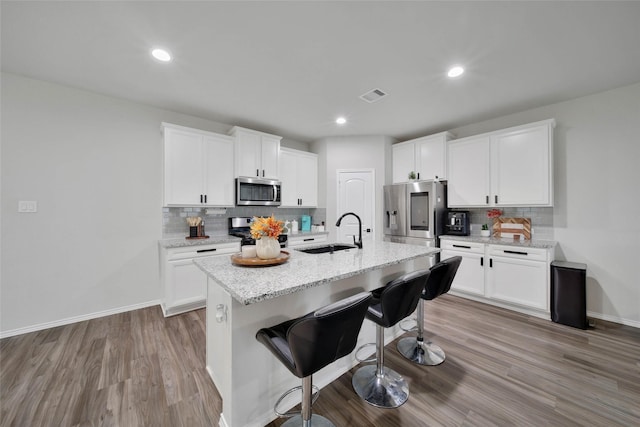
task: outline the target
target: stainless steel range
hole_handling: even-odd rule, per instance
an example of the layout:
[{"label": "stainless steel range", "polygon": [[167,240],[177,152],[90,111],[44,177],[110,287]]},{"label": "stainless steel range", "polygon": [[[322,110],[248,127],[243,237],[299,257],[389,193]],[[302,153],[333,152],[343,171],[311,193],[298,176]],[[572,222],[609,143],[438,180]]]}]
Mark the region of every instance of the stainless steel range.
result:
[{"label": "stainless steel range", "polygon": [[[229,220],[229,235],[242,238],[241,246],[248,245],[255,245],[256,243],[255,239],[251,237],[250,230],[250,225],[253,217],[231,217]],[[288,245],[288,238],[286,234],[281,234],[278,238],[281,248],[286,248]]]}]

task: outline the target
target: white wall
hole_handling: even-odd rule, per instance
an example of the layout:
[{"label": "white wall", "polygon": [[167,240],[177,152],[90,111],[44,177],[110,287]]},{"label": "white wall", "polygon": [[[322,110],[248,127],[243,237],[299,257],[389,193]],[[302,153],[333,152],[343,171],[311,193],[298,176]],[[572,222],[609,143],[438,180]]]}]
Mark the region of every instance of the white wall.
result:
[{"label": "white wall", "polygon": [[[232,126],[14,75],[2,72],[2,120],[1,209],[0,337],[40,328],[157,303],[161,296],[158,280],[158,257],[157,242],[162,233],[162,165],[160,123],[164,121],[225,134]],[[34,200],[38,202],[38,213],[17,213],[18,200]],[[283,146],[308,150],[308,144],[284,139]]]},{"label": "white wall", "polygon": [[380,136],[343,136],[341,137],[329,137],[311,143],[311,150],[319,155],[319,172],[318,176],[319,186],[319,206],[326,206],[326,222],[330,240],[335,240],[336,236],[337,206],[337,169],[375,169],[375,210],[374,239],[382,239],[382,225],[383,199],[382,186],[391,179],[391,145],[394,140],[388,137]]},{"label": "white wall", "polygon": [[587,309],[590,316],[601,318],[640,327],[640,174],[640,83],[584,97],[451,130],[461,137],[549,118],[556,118],[554,160],[555,178],[554,237],[558,244],[556,258],[587,264]]}]

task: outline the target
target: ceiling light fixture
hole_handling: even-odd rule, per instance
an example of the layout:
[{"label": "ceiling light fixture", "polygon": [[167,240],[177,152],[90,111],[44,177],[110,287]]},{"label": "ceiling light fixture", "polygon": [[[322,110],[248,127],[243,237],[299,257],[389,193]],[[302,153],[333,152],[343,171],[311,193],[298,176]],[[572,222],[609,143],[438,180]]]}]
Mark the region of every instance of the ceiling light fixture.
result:
[{"label": "ceiling light fixture", "polygon": [[336,123],[340,125],[341,125],[345,124],[347,120],[346,119],[345,117],[339,117],[336,119]]},{"label": "ceiling light fixture", "polygon": [[449,78],[453,78],[458,77],[464,73],[464,68],[460,66],[455,66],[451,68],[450,68],[447,74]]},{"label": "ceiling light fixture", "polygon": [[153,49],[151,53],[153,57],[160,61],[164,62],[168,62],[172,59],[170,54],[166,50],[158,48],[154,49]]}]

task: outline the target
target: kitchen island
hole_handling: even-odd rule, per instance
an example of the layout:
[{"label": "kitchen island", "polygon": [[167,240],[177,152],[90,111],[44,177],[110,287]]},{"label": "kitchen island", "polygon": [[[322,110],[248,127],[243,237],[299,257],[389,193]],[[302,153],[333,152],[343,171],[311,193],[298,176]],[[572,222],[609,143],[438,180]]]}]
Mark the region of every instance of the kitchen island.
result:
[{"label": "kitchen island", "polygon": [[[323,306],[361,291],[375,289],[404,273],[433,265],[433,256],[441,250],[437,248],[377,241],[365,243],[364,248],[321,254],[309,254],[289,249],[290,258],[285,264],[269,267],[245,267],[233,265],[229,257],[213,257],[201,258],[194,261],[208,276],[207,311],[207,369],[223,399],[223,408],[219,425],[227,427],[263,426],[276,418],[272,408],[280,395],[289,388],[300,385],[301,381],[287,370],[266,348],[256,341],[255,334],[260,328],[273,325],[305,314]],[[337,378],[357,363],[353,353],[314,374],[314,384],[321,388]],[[375,324],[365,320],[358,341],[358,345],[375,341]],[[388,343],[403,332],[397,326],[386,331],[385,338]],[[300,401],[300,396],[293,393],[291,401],[284,406],[292,406]]]}]

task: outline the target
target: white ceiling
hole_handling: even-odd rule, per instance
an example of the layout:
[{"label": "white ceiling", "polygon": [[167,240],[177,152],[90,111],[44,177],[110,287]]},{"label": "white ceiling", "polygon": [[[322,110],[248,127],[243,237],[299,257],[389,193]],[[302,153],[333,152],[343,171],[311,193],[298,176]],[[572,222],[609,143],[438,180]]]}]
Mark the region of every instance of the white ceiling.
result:
[{"label": "white ceiling", "polygon": [[[388,135],[402,140],[638,82],[640,78],[640,2],[364,2],[274,2],[164,1],[16,2],[1,2],[1,70],[118,97],[228,124],[246,126],[305,142],[334,135]],[[151,47],[165,46],[176,59],[164,65],[149,57]],[[375,104],[366,104],[358,96],[377,87],[390,94]],[[467,70],[463,78],[451,81],[444,76],[449,66],[461,63]],[[333,122],[338,115],[345,115],[350,122],[340,127]]]}]

